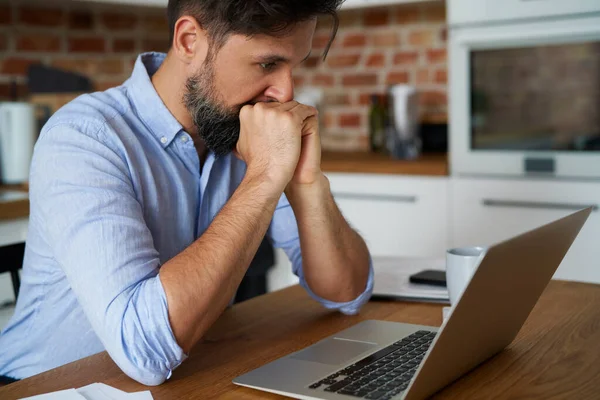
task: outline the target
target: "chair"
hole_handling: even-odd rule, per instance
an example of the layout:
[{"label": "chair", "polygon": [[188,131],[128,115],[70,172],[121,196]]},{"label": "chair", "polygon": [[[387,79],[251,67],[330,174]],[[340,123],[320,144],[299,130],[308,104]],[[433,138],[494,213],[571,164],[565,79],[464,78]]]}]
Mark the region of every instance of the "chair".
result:
[{"label": "chair", "polygon": [[17,298],[20,286],[19,269],[22,268],[25,249],[25,243],[20,243],[12,245],[0,247],[0,273],[5,273],[7,272],[11,274],[12,285],[15,296],[15,300]]}]

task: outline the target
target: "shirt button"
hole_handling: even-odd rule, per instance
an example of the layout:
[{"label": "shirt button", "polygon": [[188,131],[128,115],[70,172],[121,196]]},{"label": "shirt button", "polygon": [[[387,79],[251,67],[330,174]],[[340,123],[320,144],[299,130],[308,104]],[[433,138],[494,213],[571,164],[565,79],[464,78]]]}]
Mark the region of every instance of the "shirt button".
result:
[{"label": "shirt button", "polygon": [[184,136],[181,137],[181,141],[184,143],[186,143],[188,141],[188,137],[184,135]]},{"label": "shirt button", "polygon": [[160,140],[162,144],[166,144],[167,143],[167,139],[166,137],[162,137]]}]

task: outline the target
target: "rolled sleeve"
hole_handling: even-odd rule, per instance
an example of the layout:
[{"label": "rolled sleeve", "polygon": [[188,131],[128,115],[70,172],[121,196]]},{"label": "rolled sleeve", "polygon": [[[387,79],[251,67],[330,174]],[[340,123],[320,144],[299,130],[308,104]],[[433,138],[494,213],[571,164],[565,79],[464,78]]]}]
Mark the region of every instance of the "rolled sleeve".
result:
[{"label": "rolled sleeve", "polygon": [[300,244],[297,222],[292,209],[287,199],[284,194],[281,199],[275,212],[268,234],[274,246],[283,249],[290,260],[292,264],[292,271],[300,279],[300,284],[312,298],[322,304],[325,308],[339,311],[348,315],[352,315],[357,314],[362,306],[369,301],[373,290],[374,280],[374,273],[372,260],[370,259],[369,273],[367,283],[364,292],[359,295],[356,299],[348,302],[334,302],[323,298],[315,294],[308,285],[305,279],[303,269],[303,263]]},{"label": "rolled sleeve", "polygon": [[163,382],[186,357],[176,341],[169,323],[166,296],[158,275],[160,262],[151,234],[145,223],[142,208],[136,198],[125,161],[109,146],[98,128],[96,134],[83,133],[63,122],[43,131],[35,149],[30,178],[31,187],[30,200],[45,228],[44,236],[53,251],[53,256],[61,267],[72,289],[98,337],[112,358],[125,373],[142,384],[157,385]]}]

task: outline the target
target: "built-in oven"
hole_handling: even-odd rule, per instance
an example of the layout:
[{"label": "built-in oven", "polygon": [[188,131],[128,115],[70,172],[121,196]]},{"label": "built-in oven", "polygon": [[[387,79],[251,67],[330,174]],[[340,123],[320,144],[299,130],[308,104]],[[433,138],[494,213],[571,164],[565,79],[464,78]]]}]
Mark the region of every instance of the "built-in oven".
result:
[{"label": "built-in oven", "polygon": [[452,175],[464,175],[520,176],[532,174],[562,178],[600,178],[600,0],[448,0],[449,42],[449,61],[450,156]]}]

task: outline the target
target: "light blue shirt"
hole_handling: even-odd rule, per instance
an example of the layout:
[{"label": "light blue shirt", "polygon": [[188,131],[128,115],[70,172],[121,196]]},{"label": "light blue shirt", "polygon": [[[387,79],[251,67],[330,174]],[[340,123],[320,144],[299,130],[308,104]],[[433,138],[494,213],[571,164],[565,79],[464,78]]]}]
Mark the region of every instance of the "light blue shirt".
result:
[{"label": "light blue shirt", "polygon": [[[199,158],[191,138],[163,104],[149,79],[164,60],[165,54],[149,53],[138,57],[132,77],[120,87],[80,97],[57,112],[44,127],[35,148],[30,177],[31,212],[21,288],[15,314],[0,336],[0,375],[24,378],[105,350],[128,376],[146,385],[161,384],[186,357],[176,341],[169,323],[166,296],[158,275],[160,266],[178,254],[200,237],[239,185],[245,173],[245,164],[231,155],[219,158],[209,154],[201,172]],[[354,315],[369,298],[374,284],[372,266],[365,292],[352,302],[336,303],[321,299],[312,292],[305,282],[296,220],[287,199],[282,195],[269,228],[268,236],[275,247],[283,248],[292,262],[293,271],[309,294],[327,308]]]}]

